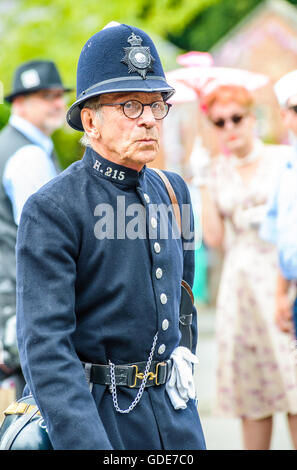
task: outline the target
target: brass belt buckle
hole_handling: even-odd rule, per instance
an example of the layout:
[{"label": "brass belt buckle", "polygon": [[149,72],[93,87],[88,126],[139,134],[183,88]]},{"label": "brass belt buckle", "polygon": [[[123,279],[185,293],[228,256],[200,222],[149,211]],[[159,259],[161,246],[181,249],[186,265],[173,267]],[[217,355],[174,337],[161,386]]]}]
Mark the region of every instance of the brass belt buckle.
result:
[{"label": "brass belt buckle", "polygon": [[[155,378],[155,385],[159,385],[161,384],[157,381],[158,375],[159,366],[161,365],[165,365],[166,364],[165,362],[161,362],[156,365],[155,373],[151,372],[149,372],[147,376],[147,380],[154,380]],[[144,373],[139,373],[137,365],[133,365],[130,367],[134,367],[136,371],[135,372],[135,377],[134,384],[128,387],[133,388],[136,386],[137,380],[138,379],[143,380],[144,378]]]}]

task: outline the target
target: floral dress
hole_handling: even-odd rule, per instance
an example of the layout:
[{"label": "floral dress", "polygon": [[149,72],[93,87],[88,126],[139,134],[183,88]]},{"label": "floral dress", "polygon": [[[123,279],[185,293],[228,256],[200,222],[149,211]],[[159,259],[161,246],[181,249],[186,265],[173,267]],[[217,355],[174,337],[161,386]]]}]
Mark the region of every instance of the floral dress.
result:
[{"label": "floral dress", "polygon": [[217,347],[217,356],[216,395],[215,411],[217,415],[244,417],[259,419],[269,416],[276,412],[286,412],[297,413],[297,364],[294,338],[289,334],[281,332],[277,327],[274,320],[275,306],[275,294],[278,260],[275,246],[261,239],[258,234],[260,224],[265,212],[265,205],[273,186],[282,161],[288,155],[288,148],[283,146],[261,144],[261,159],[253,179],[245,184],[235,166],[235,157],[220,156],[216,158],[209,172],[208,184],[219,211],[225,223],[224,259],[217,301],[216,331]]}]

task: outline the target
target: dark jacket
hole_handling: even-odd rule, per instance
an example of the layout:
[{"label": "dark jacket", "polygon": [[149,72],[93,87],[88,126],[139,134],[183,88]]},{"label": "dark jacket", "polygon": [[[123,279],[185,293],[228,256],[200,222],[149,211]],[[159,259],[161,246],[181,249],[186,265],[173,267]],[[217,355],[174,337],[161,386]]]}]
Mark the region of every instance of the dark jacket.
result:
[{"label": "dark jacket", "polygon": [[[181,278],[192,285],[194,272],[194,252],[183,248],[183,239],[165,238],[159,233],[160,217],[157,212],[158,228],[148,236],[151,225],[151,214],[148,209],[160,204],[170,205],[170,201],[164,184],[154,172],[146,167],[140,172],[112,163],[88,148],[82,161],[75,163],[29,198],[23,210],[17,239],[17,329],[20,356],[25,378],[45,420],[54,449],[204,449],[204,439],[195,403],[192,399],[185,410],[174,410],[163,385],[146,388],[140,401],[130,414],[120,414],[115,410],[111,394],[107,386],[95,385],[90,393],[81,361],[104,364],[110,360],[117,365],[147,360],[157,330],[159,335],[153,360],[162,361],[168,359],[181,340],[178,322]],[[189,192],[183,180],[177,174],[167,173],[180,204],[190,204]],[[127,408],[136,396],[138,390],[125,387],[117,387],[120,408]],[[196,313],[194,309],[194,349],[197,341]],[[169,320],[169,326],[165,331],[161,325],[164,319]],[[161,279],[156,276],[157,268],[163,269]],[[126,209],[126,224],[122,225]],[[146,234],[142,224],[145,220]]]},{"label": "dark jacket", "polygon": [[[15,320],[16,308],[16,264],[15,251],[17,228],[14,218],[12,205],[3,185],[3,177],[6,164],[12,155],[18,150],[26,145],[32,145],[32,142],[14,127],[9,124],[0,132],[0,232],[0,340],[3,346],[4,354],[3,361],[9,368],[14,369],[18,368],[19,364],[19,359],[16,342],[8,345],[4,342],[9,326],[9,322]],[[5,374],[2,375],[0,370],[0,380],[5,378]]]}]

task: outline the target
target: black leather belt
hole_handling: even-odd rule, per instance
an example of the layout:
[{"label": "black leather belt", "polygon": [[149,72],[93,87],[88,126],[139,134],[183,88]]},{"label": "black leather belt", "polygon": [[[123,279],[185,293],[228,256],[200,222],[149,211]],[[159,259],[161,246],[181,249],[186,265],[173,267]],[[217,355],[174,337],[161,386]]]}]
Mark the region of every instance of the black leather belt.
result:
[{"label": "black leather belt", "polygon": [[[146,366],[146,362],[138,362],[131,364],[119,365],[115,365],[114,372],[115,370],[115,380],[117,386],[126,386],[132,388],[139,388],[144,377],[144,373]],[[162,362],[152,361],[145,386],[147,387],[165,384],[170,376],[171,370],[171,360]],[[110,369],[110,365],[90,364],[83,363],[87,377],[89,382],[104,385],[111,385]]]}]

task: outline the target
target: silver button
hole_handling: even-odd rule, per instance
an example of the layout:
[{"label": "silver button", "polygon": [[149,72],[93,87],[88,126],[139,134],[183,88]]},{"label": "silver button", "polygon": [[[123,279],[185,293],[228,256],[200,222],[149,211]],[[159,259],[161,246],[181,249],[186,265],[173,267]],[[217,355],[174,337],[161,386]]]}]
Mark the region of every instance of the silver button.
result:
[{"label": "silver button", "polygon": [[156,273],[155,274],[157,279],[161,279],[163,275],[163,273],[162,269],[158,267],[156,270]]},{"label": "silver button", "polygon": [[154,227],[154,230],[157,226],[157,219],[154,217],[152,217],[151,220],[151,225],[153,229]]},{"label": "silver button", "polygon": [[161,303],[164,305],[167,303],[167,295],[164,293],[163,292],[160,296]]},{"label": "silver button", "polygon": [[166,319],[164,319],[162,323],[162,327],[163,331],[166,331],[168,329],[169,325],[169,321]]},{"label": "silver button", "polygon": [[155,242],[154,245],[154,250],[156,253],[160,253],[161,249],[160,244],[157,242]]},{"label": "silver button", "polygon": [[150,203],[150,196],[149,198],[148,194],[144,193],[144,198],[147,203]]},{"label": "silver button", "polygon": [[161,344],[158,350],[158,354],[160,355],[164,353],[166,349],[166,348],[165,344]]}]

